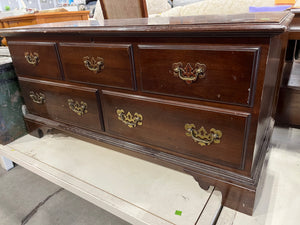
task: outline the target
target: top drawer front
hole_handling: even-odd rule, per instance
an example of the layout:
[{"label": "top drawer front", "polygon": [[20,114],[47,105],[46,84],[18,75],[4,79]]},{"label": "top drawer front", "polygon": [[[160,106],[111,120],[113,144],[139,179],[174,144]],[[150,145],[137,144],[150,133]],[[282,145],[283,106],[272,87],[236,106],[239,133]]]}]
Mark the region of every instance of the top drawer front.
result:
[{"label": "top drawer front", "polygon": [[130,44],[106,44],[84,43],[60,43],[59,49],[64,70],[66,80],[82,83],[93,84],[104,86],[116,87],[128,89],[134,89],[134,79],[132,57],[132,48]]},{"label": "top drawer front", "polygon": [[254,85],[256,78],[257,67],[259,54],[259,48],[242,47],[234,46],[214,46],[192,45],[138,45],[140,62],[140,69],[142,88],[143,92],[157,93],[174,96],[228,103],[242,105],[252,105],[252,99],[254,92]]},{"label": "top drawer front", "polygon": [[31,76],[48,78],[53,79],[61,79],[61,74],[59,65],[57,57],[56,44],[53,42],[18,42],[12,41],[8,43],[14,66],[17,74],[22,75],[27,75]]}]

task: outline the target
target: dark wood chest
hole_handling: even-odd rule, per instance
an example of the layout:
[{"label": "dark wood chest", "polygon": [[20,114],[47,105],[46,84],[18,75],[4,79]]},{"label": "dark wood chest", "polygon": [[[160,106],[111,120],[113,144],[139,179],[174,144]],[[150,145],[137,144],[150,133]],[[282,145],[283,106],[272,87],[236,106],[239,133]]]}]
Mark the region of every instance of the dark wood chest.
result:
[{"label": "dark wood chest", "polygon": [[105,21],[99,24],[93,22],[69,23],[35,26],[9,30],[5,32],[28,112],[24,117],[30,132],[42,126],[54,128],[94,142],[103,142],[121,147],[125,153],[173,168],[192,175],[204,189],[211,184],[222,192],[224,205],[248,214],[252,214],[257,186],[265,154],[272,131],[274,110],[276,104],[283,59],[287,43],[286,29],[294,15],[287,13],[269,13],[226,16],[217,16],[155,19],[119,20]]}]

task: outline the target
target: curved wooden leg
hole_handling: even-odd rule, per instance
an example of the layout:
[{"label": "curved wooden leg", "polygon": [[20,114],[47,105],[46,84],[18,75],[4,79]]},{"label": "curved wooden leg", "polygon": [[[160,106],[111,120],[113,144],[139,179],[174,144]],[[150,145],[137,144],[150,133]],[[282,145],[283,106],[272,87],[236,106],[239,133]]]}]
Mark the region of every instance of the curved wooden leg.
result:
[{"label": "curved wooden leg", "polygon": [[39,138],[41,138],[46,134],[50,132],[53,129],[48,127],[26,120],[25,121],[28,133],[33,136]]},{"label": "curved wooden leg", "polygon": [[222,205],[238,211],[249,215],[253,215],[254,202],[255,200],[256,188],[255,186],[249,187],[245,187],[231,183],[227,183],[227,182],[203,175],[194,172],[188,171],[184,171],[193,176],[198,183],[200,187],[206,190],[211,186],[214,186],[216,190],[219,190],[222,194]]},{"label": "curved wooden leg", "polygon": [[211,185],[210,184],[205,182],[204,180],[199,177],[197,177],[193,176],[193,177],[197,182],[200,187],[205,190],[208,190]]}]

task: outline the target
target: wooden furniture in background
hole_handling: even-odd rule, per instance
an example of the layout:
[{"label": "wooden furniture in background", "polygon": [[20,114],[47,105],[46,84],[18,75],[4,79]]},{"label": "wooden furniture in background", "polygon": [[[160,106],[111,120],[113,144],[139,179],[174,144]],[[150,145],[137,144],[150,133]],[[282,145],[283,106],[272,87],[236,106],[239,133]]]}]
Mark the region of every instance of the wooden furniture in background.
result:
[{"label": "wooden furniture in background", "polygon": [[289,28],[289,44],[287,49],[286,60],[285,58],[283,77],[279,97],[276,118],[276,123],[281,126],[287,126],[300,127],[300,61],[299,57],[300,23],[300,9],[293,9],[291,10],[295,15],[295,16]]},{"label": "wooden furniture in background", "polygon": [[296,2],[296,0],[275,0],[275,4],[278,5],[294,5]]},{"label": "wooden furniture in background", "polygon": [[89,16],[89,11],[74,11],[70,12],[58,12],[38,13],[22,15],[20,16],[8,17],[0,19],[3,28],[8,28],[10,27],[23,26],[36,24],[49,23],[66,21],[81,20],[88,20]]},{"label": "wooden furniture in background", "polygon": [[[63,12],[43,12],[18,16],[1,18],[0,21],[0,29],[3,28],[7,28],[21,26],[33,25],[35,24],[50,23],[67,21],[82,20],[88,20],[89,16],[89,11],[75,11],[73,12],[65,11]],[[2,40],[2,45],[3,45],[7,46],[7,42],[5,37]]]},{"label": "wooden furniture in background", "polygon": [[118,19],[133,18],[137,18],[148,17],[147,9],[146,0],[121,0],[123,1],[115,0],[100,0],[101,7],[103,12],[103,15],[105,19]]},{"label": "wooden furniture in background", "polygon": [[54,128],[95,143],[102,142],[121,147],[121,151],[192,175],[202,188],[207,188],[212,185],[222,192],[224,205],[248,214],[252,214],[261,170],[274,124],[273,115],[279,88],[283,59],[287,44],[287,28],[293,17],[293,13],[285,12],[234,15],[169,18],[167,23],[165,18],[147,18],[119,20],[105,20],[104,24],[92,25],[91,21],[82,22],[79,27],[75,21],[61,27],[57,24],[1,30],[7,37],[15,68],[18,75],[24,99],[29,112],[25,117],[29,132],[34,133],[39,136],[43,134],[42,127]]}]

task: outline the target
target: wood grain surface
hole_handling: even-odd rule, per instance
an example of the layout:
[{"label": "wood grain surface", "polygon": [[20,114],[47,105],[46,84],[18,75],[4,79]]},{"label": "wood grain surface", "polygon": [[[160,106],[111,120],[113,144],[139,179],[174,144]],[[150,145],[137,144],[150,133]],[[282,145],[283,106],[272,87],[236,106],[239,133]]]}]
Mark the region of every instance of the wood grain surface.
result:
[{"label": "wood grain surface", "polygon": [[[222,110],[215,108],[203,108],[197,105],[186,107],[182,104],[178,102],[169,102],[157,99],[141,98],[139,96],[127,95],[118,93],[103,91],[103,97],[104,117],[106,132],[110,133],[140,142],[160,147],[171,153],[177,153],[183,157],[188,156],[194,160],[205,160],[235,168],[242,169],[245,155],[247,139],[246,133],[250,122],[250,115],[246,113]],[[197,131],[202,127],[209,133],[212,128],[222,131],[222,136],[219,144],[213,143],[207,146],[202,146],[192,139],[192,137],[186,135],[185,124],[194,124]],[[117,109],[123,109],[126,115],[129,111],[133,116],[136,113],[141,114],[143,118],[142,125],[131,128],[118,119]]]},{"label": "wood grain surface", "polygon": [[[236,46],[220,45],[188,45],[184,43],[180,45],[138,45],[138,57],[140,60],[140,70],[142,90],[149,93],[156,93],[175,96],[181,96],[189,98],[200,99],[235,104],[248,105],[252,105],[253,84],[255,84],[259,59],[259,47]],[[172,66],[175,63],[181,63],[184,70],[188,72],[186,66],[191,64],[192,70],[196,70],[196,64],[205,65],[206,70],[203,74],[203,78],[198,77],[194,82],[187,83],[179,77],[174,75],[174,70]],[[239,95],[232,95],[232,90],[236,91]]]},{"label": "wood grain surface", "polygon": [[[206,16],[177,18],[106,20],[102,23],[91,21],[74,23],[54,24],[16,29],[9,29],[4,31],[12,45],[17,56],[13,60],[21,64],[19,73],[24,98],[30,113],[24,116],[31,131],[40,126],[54,128],[95,143],[103,142],[121,147],[124,152],[192,175],[203,188],[213,185],[223,193],[222,203],[227,206],[248,214],[253,212],[255,197],[262,166],[273,127],[273,115],[276,104],[283,65],[283,58],[287,45],[287,28],[293,17],[290,12],[265,13],[225,16]],[[24,63],[23,49],[26,43],[37,42],[28,46],[35,51],[45,46],[53,50],[51,54],[41,52],[41,57],[47,56],[58,64],[51,62],[45,71],[27,68]],[[189,84],[172,74],[172,64],[180,62],[184,65],[205,64],[207,68],[204,78]],[[209,132],[213,128],[223,132],[219,143],[212,143],[208,146],[201,146],[187,135],[186,124],[194,124],[197,131],[202,127]],[[104,58],[104,66],[99,73],[88,71],[82,60],[84,56]],[[65,101],[71,98],[79,103],[84,102],[88,105],[88,113],[79,116],[71,110]],[[122,110],[133,123],[135,113],[142,115],[143,119],[136,127],[131,128],[123,122],[124,118],[117,115],[117,109]],[[44,105],[34,105],[27,93],[31,91],[44,92],[47,98]],[[53,68],[61,72],[54,76]]]},{"label": "wood grain surface", "polygon": [[[62,79],[58,58],[57,54],[56,43],[52,42],[24,42],[20,41],[18,42],[9,42],[9,48],[15,69],[18,75],[28,75],[37,77],[41,77],[55,79]],[[25,53],[33,53],[31,54],[37,53],[39,57],[39,61],[37,65],[33,65],[28,63],[25,58]]]},{"label": "wood grain surface", "polygon": [[[65,123],[91,130],[99,131],[102,130],[101,125],[101,116],[99,112],[100,108],[98,91],[95,89],[84,87],[79,87],[72,85],[42,81],[21,77],[19,77],[22,92],[27,108],[30,113],[42,116],[51,119],[55,121],[61,121]],[[80,105],[82,101],[87,104],[87,112],[80,116],[70,109],[68,102],[69,99],[71,99],[75,102],[77,101]],[[38,94],[41,93],[45,95],[45,101],[43,104],[39,104],[32,101],[30,97],[30,91]]]},{"label": "wood grain surface", "polygon": [[[92,84],[96,84],[102,86],[108,86],[129,89],[134,89],[135,85],[134,66],[132,60],[132,48],[131,44],[120,44],[116,43],[112,44],[100,43],[59,43],[59,50],[66,80],[83,83]],[[103,69],[97,72],[90,71],[84,64],[84,57],[89,57],[89,60],[100,58],[103,62]]]}]

